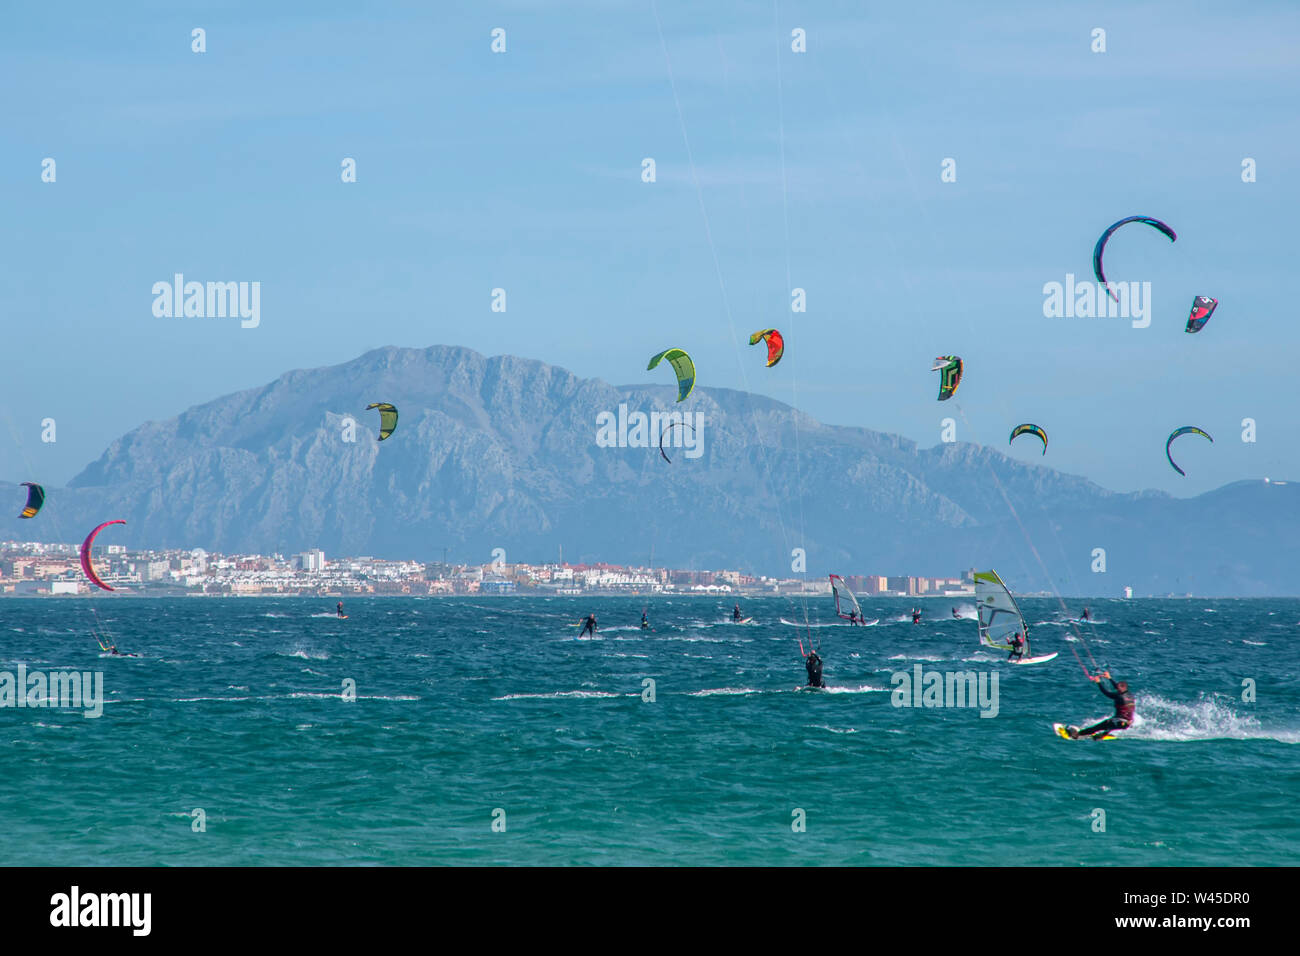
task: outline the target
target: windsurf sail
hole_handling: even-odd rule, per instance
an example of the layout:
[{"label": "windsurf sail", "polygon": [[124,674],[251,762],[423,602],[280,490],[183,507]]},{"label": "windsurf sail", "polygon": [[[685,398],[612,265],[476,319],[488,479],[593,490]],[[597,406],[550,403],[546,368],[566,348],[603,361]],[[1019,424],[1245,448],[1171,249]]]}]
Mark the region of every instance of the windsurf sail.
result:
[{"label": "windsurf sail", "polygon": [[994,570],[974,573],[980,642],[986,646],[1003,650],[1011,650],[1010,638],[1018,632],[1025,640],[1024,657],[1030,656],[1026,626],[1022,615],[1011,593]]},{"label": "windsurf sail", "polygon": [[[854,619],[862,621],[862,613],[855,596],[842,577],[831,573],[830,580],[836,606],[836,612],[839,617],[846,620]],[[851,614],[855,616],[851,618]]]}]

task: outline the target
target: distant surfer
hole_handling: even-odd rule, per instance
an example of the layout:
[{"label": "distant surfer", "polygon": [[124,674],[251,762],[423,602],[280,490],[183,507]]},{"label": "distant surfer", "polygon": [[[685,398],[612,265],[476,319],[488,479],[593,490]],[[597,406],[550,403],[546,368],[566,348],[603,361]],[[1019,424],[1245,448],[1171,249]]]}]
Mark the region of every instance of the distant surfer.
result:
[{"label": "distant surfer", "polygon": [[1085,607],[1082,613],[1082,620],[1086,622],[1090,622],[1091,620],[1089,609]]},{"label": "distant surfer", "polygon": [[641,629],[649,629],[649,625],[646,611],[643,610],[643,612],[640,625]]},{"label": "distant surfer", "polygon": [[341,618],[345,617],[343,610],[343,602],[339,601],[337,605],[336,610],[337,616]]},{"label": "distant surfer", "polygon": [[579,623],[584,627],[579,637],[585,636],[589,634],[594,638],[597,628],[597,620],[595,614],[591,613]]},{"label": "distant surfer", "polygon": [[912,624],[919,624],[921,619],[921,613],[919,609],[912,609],[911,613],[912,619]]},{"label": "distant surfer", "polygon": [[732,617],[733,622],[740,622],[742,619],[742,614],[740,609],[738,603],[734,605]]},{"label": "distant surfer", "polygon": [[1026,642],[1020,632],[1016,632],[1010,639],[1011,651],[1008,660],[1019,660],[1023,658]]},{"label": "distant surfer", "polygon": [[961,618],[956,608],[952,608],[951,611],[953,618],[958,619]]},{"label": "distant surfer", "polygon": [[820,688],[824,687],[822,677],[823,661],[814,649],[810,648],[806,658],[805,664],[808,677],[808,686],[816,688]]},{"label": "distant surfer", "polygon": [[[1129,686],[1125,681],[1115,682],[1108,671],[1099,676],[1091,676],[1090,680],[1098,684],[1100,691],[1115,703],[1115,715],[1083,729],[1071,726],[1066,729],[1071,738],[1090,737],[1117,730],[1124,730],[1131,726],[1135,716],[1135,701],[1129,693]],[[1110,682],[1112,689],[1108,689],[1100,683],[1103,677]]]}]

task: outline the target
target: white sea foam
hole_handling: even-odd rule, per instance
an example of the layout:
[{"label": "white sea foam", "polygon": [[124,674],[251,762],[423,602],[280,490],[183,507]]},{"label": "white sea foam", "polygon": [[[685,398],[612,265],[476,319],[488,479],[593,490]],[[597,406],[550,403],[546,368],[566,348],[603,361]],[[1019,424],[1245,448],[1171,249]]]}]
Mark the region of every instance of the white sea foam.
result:
[{"label": "white sea foam", "polygon": [[596,699],[617,698],[621,696],[639,696],[639,694],[620,694],[602,691],[574,690],[543,693],[529,693],[511,694],[500,697],[492,698],[497,701],[524,699]]}]

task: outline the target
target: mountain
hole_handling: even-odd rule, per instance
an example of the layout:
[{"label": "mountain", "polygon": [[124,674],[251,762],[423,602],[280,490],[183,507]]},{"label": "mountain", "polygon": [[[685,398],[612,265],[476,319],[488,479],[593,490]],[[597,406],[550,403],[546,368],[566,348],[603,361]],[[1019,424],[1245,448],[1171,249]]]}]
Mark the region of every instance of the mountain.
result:
[{"label": "mountain", "polygon": [[[1056,588],[1066,594],[1117,595],[1129,584],[1139,593],[1297,594],[1299,485],[1241,481],[1189,500],[1154,492],[1124,494],[972,444],[952,443],[924,449],[896,435],[823,424],[772,399],[726,389],[699,388],[681,405],[671,385],[611,386],[540,362],[442,346],[423,349],[380,348],[339,366],[289,372],[264,387],[228,395],[123,435],[64,489],[50,489],[46,508],[35,522],[0,516],[0,536],[76,542],[99,519],[125,517],[113,540],[131,546],[202,548],[226,552],[289,553],[318,547],[331,554],[440,559],[486,563],[503,547],[507,561],[567,561],[649,563],[676,567],[729,568],[790,577],[793,549],[804,548],[808,572],[951,575],[970,567],[997,567],[1018,591]],[[656,427],[639,447],[600,447],[597,416],[618,414],[621,405],[630,410],[702,413],[700,458],[672,448],[670,464],[659,455]],[[401,413],[396,433],[381,445],[373,402],[391,402]],[[23,489],[0,484],[9,501],[21,502]],[[1093,572],[1097,548],[1105,550],[1105,573]]]}]

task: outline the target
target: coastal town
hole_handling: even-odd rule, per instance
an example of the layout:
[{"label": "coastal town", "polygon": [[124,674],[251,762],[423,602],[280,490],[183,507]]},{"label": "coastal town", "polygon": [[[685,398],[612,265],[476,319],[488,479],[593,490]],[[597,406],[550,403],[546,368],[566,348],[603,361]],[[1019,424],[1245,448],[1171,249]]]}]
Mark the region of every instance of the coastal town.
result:
[{"label": "coastal town", "polygon": [[[122,545],[97,546],[93,565],[102,581],[123,596],[198,595],[202,596],[495,595],[574,595],[723,594],[727,595],[830,594],[830,584],[825,576],[779,578],[751,575],[737,571],[633,567],[602,563],[507,563],[502,556],[482,564],[391,560],[367,556],[328,558],[322,550],[312,550],[289,555],[225,554],[201,550],[130,550]],[[73,596],[99,592],[83,573],[76,544],[0,541],[0,596]],[[862,595],[968,597],[974,595],[973,570],[954,577],[895,576],[843,573],[849,588]]]}]

